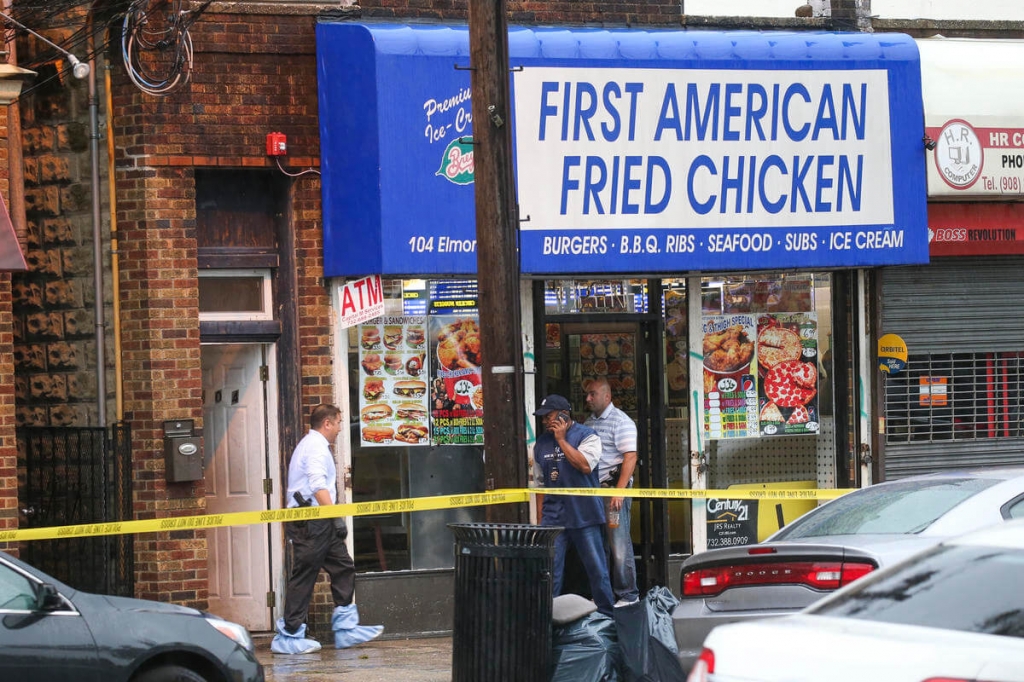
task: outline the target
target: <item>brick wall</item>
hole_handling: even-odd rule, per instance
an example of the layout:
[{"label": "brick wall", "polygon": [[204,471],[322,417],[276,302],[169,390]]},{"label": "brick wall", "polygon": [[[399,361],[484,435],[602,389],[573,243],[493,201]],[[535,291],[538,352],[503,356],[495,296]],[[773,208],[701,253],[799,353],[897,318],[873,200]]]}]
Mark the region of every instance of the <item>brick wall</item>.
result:
[{"label": "brick wall", "polygon": [[[266,167],[265,135],[275,130],[287,134],[289,152],[284,164],[293,168],[319,165],[314,16],[207,13],[191,28],[195,54],[190,85],[160,99],[139,92],[122,73],[115,74],[113,87],[118,233],[120,247],[125,418],[132,423],[137,519],[203,513],[203,485],[165,483],[161,423],[168,419],[192,419],[202,428],[202,381],[200,365],[194,167]],[[300,391],[303,406],[331,400],[329,298],[322,282],[320,185],[315,176],[304,176],[293,183],[292,221],[301,270],[297,273],[302,387],[281,387],[283,391]],[[137,595],[204,607],[208,598],[205,533],[178,531],[138,537],[136,559]],[[316,602],[328,601],[321,589]]]},{"label": "brick wall", "polygon": [[[68,79],[45,81],[46,86],[30,92],[21,99],[23,161],[27,226],[27,272],[14,274],[12,284],[15,376],[18,425],[32,426],[81,426],[98,424],[95,327],[90,155],[89,151],[87,94],[83,82]],[[55,73],[54,65],[41,70],[44,76]],[[108,410],[114,404],[108,395]],[[107,343],[107,358],[112,347]]]},{"label": "brick wall", "polygon": [[[679,25],[682,19],[679,1],[653,0],[634,2],[599,1],[583,2],[575,0],[547,1],[506,2],[509,23],[518,24],[584,24],[626,26],[656,26]],[[468,13],[468,0],[361,0],[359,4],[364,18],[401,18],[405,19],[466,20]]]}]

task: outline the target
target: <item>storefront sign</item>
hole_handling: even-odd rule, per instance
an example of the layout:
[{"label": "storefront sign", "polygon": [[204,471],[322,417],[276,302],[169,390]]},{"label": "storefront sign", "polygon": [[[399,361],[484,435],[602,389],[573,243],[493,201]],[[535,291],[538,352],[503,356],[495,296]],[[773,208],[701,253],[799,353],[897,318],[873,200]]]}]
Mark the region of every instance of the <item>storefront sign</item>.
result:
[{"label": "storefront sign", "polygon": [[933,202],[928,206],[930,254],[934,256],[971,256],[1024,254],[1024,203],[991,203],[987,202],[959,203]]},{"label": "storefront sign", "polygon": [[340,328],[346,328],[383,315],[385,307],[382,283],[379,274],[357,280],[347,282],[340,288]]},{"label": "storefront sign", "polygon": [[[513,75],[513,109],[521,231],[521,271],[532,274],[619,273],[865,266],[927,262],[920,69],[915,44],[904,35],[607,31],[514,28],[508,36]],[[323,22],[317,25],[326,276],[364,274],[368,267],[387,274],[469,274],[476,270],[476,233],[472,173],[470,77],[468,67],[468,32],[464,27],[375,25]]]},{"label": "storefront sign", "polygon": [[879,371],[892,376],[898,375],[905,367],[908,359],[908,349],[903,339],[895,334],[884,334],[878,342]]},{"label": "storefront sign", "polygon": [[928,153],[928,196],[958,200],[978,198],[1018,201],[1024,197],[1024,97],[1019,86],[1019,64],[1024,57],[1024,48],[1019,41],[993,40],[955,40],[936,38],[917,41],[921,55],[926,138],[934,143]]},{"label": "storefront sign", "polygon": [[934,143],[929,153],[928,176],[928,194],[932,197],[960,200],[978,198],[1020,201],[1024,196],[1024,120],[1021,116],[1024,99],[1018,86],[1020,75],[1017,65],[1024,56],[1024,46],[1013,40],[949,40],[940,38],[919,41],[926,120],[925,134]]}]

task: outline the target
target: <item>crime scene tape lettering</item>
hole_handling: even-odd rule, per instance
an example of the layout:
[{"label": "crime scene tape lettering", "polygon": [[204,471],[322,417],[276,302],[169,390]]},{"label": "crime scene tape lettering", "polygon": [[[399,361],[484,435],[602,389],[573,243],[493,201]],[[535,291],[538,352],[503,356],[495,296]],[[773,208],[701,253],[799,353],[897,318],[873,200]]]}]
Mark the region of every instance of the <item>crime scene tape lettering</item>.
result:
[{"label": "crime scene tape lettering", "polygon": [[691,489],[617,488],[525,488],[432,497],[411,498],[244,512],[111,522],[0,531],[0,541],[19,541],[129,534],[236,526],[391,513],[403,513],[500,504],[528,502],[533,494],[640,498],[644,499],[703,500],[707,498],[769,500],[804,499],[833,499],[847,493],[850,489],[695,490]]}]

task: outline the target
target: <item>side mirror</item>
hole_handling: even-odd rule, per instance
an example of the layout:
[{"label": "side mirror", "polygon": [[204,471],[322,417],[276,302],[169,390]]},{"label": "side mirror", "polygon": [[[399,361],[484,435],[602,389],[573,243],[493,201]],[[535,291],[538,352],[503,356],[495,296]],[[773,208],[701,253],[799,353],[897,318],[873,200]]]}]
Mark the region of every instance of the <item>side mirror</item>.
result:
[{"label": "side mirror", "polygon": [[54,611],[61,607],[63,603],[59,593],[53,584],[45,583],[41,583],[35,588],[36,606],[36,610],[41,611]]}]

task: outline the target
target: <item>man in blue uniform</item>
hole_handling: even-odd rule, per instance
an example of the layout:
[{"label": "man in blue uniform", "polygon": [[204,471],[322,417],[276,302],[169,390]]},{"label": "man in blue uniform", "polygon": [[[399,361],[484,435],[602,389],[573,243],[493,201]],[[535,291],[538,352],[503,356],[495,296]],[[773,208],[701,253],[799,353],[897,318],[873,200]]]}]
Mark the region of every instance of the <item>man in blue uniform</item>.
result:
[{"label": "man in blue uniform", "polygon": [[[565,529],[555,540],[553,595],[558,596],[562,590],[566,549],[571,542],[580,558],[588,577],[593,598],[599,610],[609,616],[613,614],[613,599],[605,552],[605,514],[603,500],[597,496],[538,495],[542,526],[560,526]],[[534,451],[534,474],[538,486],[546,488],[599,488],[598,465],[601,454],[601,440],[595,431],[572,420],[570,403],[562,396],[553,394],[546,397],[534,414],[542,417],[545,433],[538,438]]]}]

